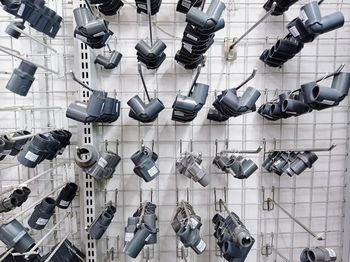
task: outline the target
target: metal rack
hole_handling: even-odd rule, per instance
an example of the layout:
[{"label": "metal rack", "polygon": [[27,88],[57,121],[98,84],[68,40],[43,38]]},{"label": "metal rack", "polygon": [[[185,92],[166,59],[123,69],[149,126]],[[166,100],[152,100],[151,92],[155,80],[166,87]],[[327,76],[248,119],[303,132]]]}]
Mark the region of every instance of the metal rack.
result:
[{"label": "metal rack", "polygon": [[[4,86],[12,70],[19,64],[17,59],[0,53],[0,63],[7,72],[0,72],[2,103],[0,107],[1,131],[27,129],[34,133],[65,127],[74,133],[71,151],[51,163],[46,162],[34,170],[28,170],[10,158],[0,162],[0,193],[36,177],[28,206],[66,181],[79,181],[80,192],[71,209],[73,217],[68,216],[70,223],[58,223],[66,214],[58,212],[44,231],[33,233],[36,240],[40,240],[57,223],[54,233],[40,244],[45,252],[67,237],[76,245],[86,252],[87,261],[130,261],[122,251],[124,232],[127,217],[139,204],[139,198],[150,199],[156,204],[159,225],[158,242],[152,249],[143,253],[137,261],[225,261],[217,256],[211,219],[215,212],[220,210],[219,199],[223,199],[230,210],[238,214],[256,240],[247,261],[297,261],[301,250],[307,246],[320,245],[333,248],[342,262],[350,261],[350,225],[344,222],[350,219],[350,192],[348,188],[349,150],[349,98],[345,99],[340,106],[296,118],[271,123],[253,112],[219,124],[206,120],[206,114],[215,98],[216,90],[223,90],[246,78],[256,66],[259,70],[250,84],[262,92],[258,104],[271,100],[278,91],[297,88],[300,84],[317,78],[334,69],[341,63],[347,64],[345,71],[350,69],[350,54],[347,48],[350,44],[349,23],[334,33],[323,35],[281,69],[271,69],[264,66],[256,59],[265,46],[269,46],[285,33],[285,26],[289,20],[297,15],[299,7],[296,3],[284,17],[269,17],[237,45],[237,60],[226,63],[224,55],[224,38],[243,34],[264,14],[263,1],[225,1],[227,8],[225,12],[226,28],[217,34],[214,44],[207,54],[206,66],[202,68],[199,81],[210,84],[208,100],[196,119],[190,125],[171,122],[171,105],[177,93],[185,93],[193,75],[175,64],[173,57],[181,42],[181,36],[185,23],[184,16],[175,12],[176,0],[163,0],[160,13],[153,18],[153,39],[160,37],[167,45],[167,59],[157,72],[144,70],[145,81],[164,102],[166,107],[153,124],[142,124],[129,118],[126,101],[135,94],[144,95],[142,82],[138,76],[135,46],[138,40],[148,38],[148,16],[136,14],[133,2],[128,0],[118,15],[108,19],[114,35],[109,44],[124,55],[117,69],[108,71],[94,65],[92,58],[101,51],[92,50],[71,36],[74,28],[72,9],[86,3],[82,0],[64,1],[46,1],[64,17],[61,33],[54,39],[49,39],[30,29],[25,30],[31,37],[22,36],[20,40],[11,39],[0,30],[1,44],[16,50],[38,63],[60,73],[56,75],[39,69],[37,79],[27,98],[20,98],[5,90]],[[260,169],[247,180],[240,181],[221,173],[211,164],[217,150],[234,149],[247,153],[263,144],[264,152],[286,148],[324,148],[333,143],[338,146],[330,152],[320,152],[318,161],[312,169],[292,178],[270,174]],[[72,100],[88,100],[89,93],[64,74],[73,69],[78,78],[91,87],[112,93],[122,101],[120,118],[112,124],[82,125],[65,118],[65,109]],[[190,251],[177,250],[177,241],[170,224],[177,199],[188,198],[203,220],[203,236],[208,248],[199,258]],[[74,145],[93,144],[118,153],[122,159],[113,178],[106,183],[98,183],[88,176],[75,170],[72,161]],[[146,183],[133,174],[130,157],[139,147],[142,141],[149,146],[154,141],[154,151],[159,154],[158,164],[161,171],[160,177],[150,183]],[[204,168],[209,172],[210,184],[205,189],[175,172],[175,163],[180,151],[202,152]],[[113,199],[118,188],[117,212],[111,226],[100,241],[91,240],[83,229],[92,222],[102,206]],[[328,0],[321,6],[326,10],[343,10],[346,21],[350,21],[350,4],[340,0]],[[312,231],[324,233],[325,240],[317,241],[292,221],[276,204],[280,205],[291,215]],[[248,155],[260,167],[264,154]],[[0,12],[1,29],[8,24],[9,17]],[[51,46],[57,53],[38,43],[38,41]]]}]

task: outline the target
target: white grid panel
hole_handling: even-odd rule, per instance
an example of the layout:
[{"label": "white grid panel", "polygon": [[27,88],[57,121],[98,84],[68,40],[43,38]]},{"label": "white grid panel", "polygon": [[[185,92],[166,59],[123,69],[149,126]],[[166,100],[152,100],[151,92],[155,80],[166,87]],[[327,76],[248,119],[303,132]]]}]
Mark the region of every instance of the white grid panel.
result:
[{"label": "white grid panel", "polygon": [[[159,222],[158,244],[154,245],[154,257],[149,261],[181,261],[176,256],[176,237],[169,223],[176,206],[176,189],[179,189],[180,199],[184,199],[189,188],[191,203],[203,220],[203,235],[208,245],[207,250],[202,256],[196,257],[190,250],[188,261],[224,261],[215,256],[215,244],[211,219],[214,214],[214,187],[221,198],[223,188],[227,187],[229,208],[237,213],[257,240],[246,261],[283,261],[281,255],[288,261],[298,261],[301,250],[308,246],[320,245],[334,248],[342,262],[343,243],[345,174],[348,149],[348,98],[335,108],[273,123],[265,120],[255,113],[231,119],[225,123],[219,124],[206,120],[206,114],[215,97],[213,92],[234,86],[248,76],[254,67],[259,68],[258,75],[248,84],[263,92],[258,105],[272,98],[277,90],[296,89],[300,85],[336,68],[341,62],[350,65],[350,27],[348,22],[342,29],[321,36],[312,43],[307,44],[299,56],[286,63],[283,69],[266,68],[257,58],[264,49],[286,34],[285,25],[298,14],[299,4],[294,5],[284,16],[270,18],[253,31],[238,47],[238,59],[231,64],[223,60],[223,39],[240,35],[256,21],[264,12],[262,8],[263,0],[226,2],[228,8],[225,12],[226,27],[216,34],[215,42],[207,54],[208,58],[199,80],[210,85],[210,93],[206,105],[192,123],[182,124],[171,121],[171,106],[179,89],[186,93],[191,82],[192,72],[186,71],[176,64],[173,58],[180,46],[185,17],[175,12],[176,1],[165,0],[155,20],[159,29],[154,28],[156,35],[167,44],[167,59],[157,72],[144,70],[147,85],[165,104],[166,108],[152,124],[141,124],[129,118],[127,102],[134,94],[143,95],[141,82],[138,76],[135,46],[138,40],[148,38],[148,25],[146,16],[136,14],[133,1],[125,5],[117,16],[108,19],[115,36],[109,44],[124,55],[118,68],[111,71],[90,65],[97,72],[93,87],[113,93],[122,101],[122,114],[118,121],[110,125],[97,125],[99,147],[104,147],[107,139],[108,149],[118,152],[122,159],[114,177],[106,183],[96,185],[96,206],[105,204],[101,199],[114,200],[114,190],[119,189],[117,213],[111,226],[100,242],[109,246],[99,245],[99,252],[104,259],[111,246],[118,251],[115,255],[115,261],[129,261],[122,252],[122,241],[117,241],[118,236],[123,239],[126,220],[138,206],[141,188],[144,199],[150,200],[151,188],[153,192],[153,200],[158,206],[157,211]],[[44,118],[46,111],[33,110],[2,114],[5,125],[0,127],[3,131],[27,128],[36,132],[55,127],[68,127],[75,135],[77,122],[64,119],[65,107],[78,96],[79,86],[63,76],[65,72],[73,68],[77,74],[81,70],[73,66],[74,49],[72,35],[73,30],[72,3],[48,2],[63,12],[64,26],[59,36],[49,42],[60,54],[49,57],[53,67],[60,71],[60,76],[49,75],[49,81],[44,83],[45,75],[41,70],[36,74],[40,81],[36,81],[29,95],[24,99],[9,93],[6,89],[1,90],[2,106],[31,103],[35,106],[61,107]],[[331,153],[319,153],[319,159],[311,171],[307,171],[298,177],[280,177],[265,172],[261,169],[246,181],[240,181],[219,172],[211,164],[215,154],[215,139],[220,150],[224,148],[226,140],[231,149],[253,149],[262,144],[265,138],[267,151],[275,146],[286,148],[309,146],[327,146],[333,142],[338,145]],[[203,188],[184,177],[175,174],[174,163],[179,154],[180,139],[183,141],[183,150],[188,150],[192,140],[193,150],[203,152],[203,164],[210,174],[210,186]],[[141,139],[149,147],[154,139],[155,150],[159,155],[160,177],[147,184],[133,174],[130,156],[141,146]],[[325,232],[326,240],[318,243],[275,207],[274,211],[262,211],[262,185],[268,194],[271,187],[275,186],[275,199],[296,217],[317,233]],[[27,46],[22,43],[26,40],[16,41],[1,33],[1,44],[20,50],[43,62],[43,55],[36,55],[39,47],[30,41]],[[346,20],[350,21],[350,4],[339,0],[329,0],[321,5],[325,14],[341,9]],[[267,235],[274,232],[274,253],[267,257],[260,256],[261,232]],[[11,72],[18,65],[9,56],[0,56],[1,62],[6,70]],[[19,179],[25,180],[28,171],[4,171],[0,174],[9,177],[14,172],[18,173]],[[261,167],[263,154],[248,156]],[[0,76],[3,88],[8,80],[7,75]],[[2,22],[0,32],[4,32],[7,22]],[[56,175],[53,182],[59,184],[59,179]],[[69,154],[64,160],[71,161]],[[39,189],[47,188],[44,183]],[[94,50],[91,55],[100,53]]]},{"label": "white grid panel", "polygon": [[[246,261],[282,261],[277,252],[289,261],[298,261],[301,250],[305,247],[317,244],[310,236],[277,209],[270,211],[262,211],[261,185],[268,191],[274,186],[276,198],[286,209],[317,233],[326,231],[326,240],[318,244],[334,248],[341,259],[342,253],[343,211],[343,196],[348,120],[348,100],[344,101],[338,108],[273,123],[265,120],[255,113],[231,119],[226,123],[218,124],[206,120],[206,114],[213,100],[215,91],[231,87],[248,76],[255,66],[259,69],[257,76],[249,84],[263,92],[258,105],[274,96],[276,90],[296,89],[300,85],[336,68],[341,63],[350,61],[348,46],[350,42],[348,24],[337,32],[324,35],[313,43],[307,45],[299,56],[290,61],[281,69],[266,68],[257,58],[266,46],[270,46],[279,38],[286,34],[285,25],[298,14],[299,4],[295,5],[285,16],[270,18],[250,34],[238,47],[238,59],[232,63],[226,63],[223,58],[223,41],[225,36],[239,36],[263,14],[262,1],[237,1],[227,4],[231,10],[225,12],[226,28],[217,33],[214,44],[207,54],[208,58],[198,81],[210,84],[210,94],[206,105],[192,123],[182,124],[171,121],[171,106],[178,91],[187,92],[193,73],[184,70],[173,61],[174,53],[180,48],[185,16],[175,12],[176,1],[163,1],[161,9],[155,19],[158,29],[154,28],[156,35],[167,44],[167,59],[157,72],[144,70],[147,85],[165,104],[166,108],[153,124],[141,124],[129,118],[127,102],[134,94],[144,95],[138,74],[134,47],[139,40],[148,38],[147,16],[137,15],[133,6],[125,5],[117,16],[109,21],[117,39],[111,42],[111,47],[121,52],[123,56],[121,64],[112,72],[97,68],[99,75],[96,87],[116,94],[122,102],[122,114],[120,119],[111,125],[100,125],[100,147],[104,146],[107,139],[109,150],[116,150],[116,140],[120,143],[118,150],[123,160],[113,177],[106,186],[108,199],[113,199],[114,189],[119,188],[117,215],[108,231],[109,247],[115,245],[115,236],[123,237],[123,230],[127,218],[139,204],[140,188],[145,200],[153,189],[153,200],[158,206],[160,232],[154,255],[149,261],[181,261],[176,256],[176,239],[170,223],[175,208],[177,187],[181,199],[186,197],[186,188],[189,188],[191,203],[204,220],[203,233],[208,244],[207,251],[198,257],[189,252],[188,261],[223,261],[216,256],[211,219],[214,214],[214,187],[218,188],[218,197],[222,196],[222,188],[227,187],[229,208],[239,214],[257,240]],[[220,151],[228,139],[229,149],[255,149],[266,140],[266,149],[272,149],[274,141],[277,147],[327,146],[334,141],[338,147],[330,153],[319,153],[320,158],[313,169],[293,178],[278,176],[266,173],[261,169],[246,181],[240,181],[220,173],[211,164],[215,154],[215,142],[217,138]],[[205,189],[184,177],[175,174],[174,163],[179,154],[180,140],[182,140],[184,150],[189,150],[192,140],[193,150],[203,152],[203,164],[210,173],[210,185]],[[160,178],[147,184],[133,174],[130,156],[141,146],[141,139],[149,147],[154,139],[155,150],[159,155]],[[260,256],[261,232],[265,234],[274,233],[274,253],[269,257]],[[328,13],[341,8],[340,1],[326,1],[323,10]],[[261,154],[249,156],[261,166],[263,158]],[[344,2],[342,9],[348,21],[350,6]],[[131,261],[121,252],[117,261]],[[119,250],[123,249],[120,242]]]}]

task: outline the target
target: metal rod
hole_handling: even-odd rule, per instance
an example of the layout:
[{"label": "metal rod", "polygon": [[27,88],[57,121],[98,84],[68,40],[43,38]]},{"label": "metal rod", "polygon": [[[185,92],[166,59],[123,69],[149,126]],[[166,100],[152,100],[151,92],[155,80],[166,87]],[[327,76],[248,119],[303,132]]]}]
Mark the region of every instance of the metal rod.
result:
[{"label": "metal rod", "polygon": [[55,53],[58,53],[58,51],[50,46],[51,45],[48,45],[40,41],[34,37],[22,30],[13,24],[11,23],[10,22],[9,27],[10,27],[14,30],[26,36],[37,43],[51,50]]},{"label": "metal rod", "polygon": [[88,90],[92,92],[95,90],[91,88],[76,77],[74,72],[72,70],[66,73],[71,75],[73,80]]},{"label": "metal rod", "polygon": [[55,231],[56,228],[72,213],[68,212],[67,212],[62,219],[53,226],[38,242],[26,253],[25,258],[28,258],[29,256],[29,255],[33,254],[36,250],[53,231]]},{"label": "metal rod", "polygon": [[33,181],[50,172],[61,166],[66,164],[67,163],[62,163],[58,165],[45,171],[37,175],[32,178],[29,179],[22,183],[15,186],[11,186],[7,189],[1,192],[0,195],[1,196],[13,190],[14,189],[19,188],[25,186]]},{"label": "metal rod", "polygon": [[106,44],[107,48],[108,48],[109,52],[112,52],[112,50],[110,46],[108,45],[110,44]]},{"label": "metal rod", "polygon": [[138,70],[143,86],[145,93],[149,102],[151,101],[151,99],[148,92],[146,84],[144,78],[142,71],[142,70],[141,66],[142,67],[140,62],[138,62]]},{"label": "metal rod", "polygon": [[274,11],[276,7],[276,3],[274,2],[270,10],[261,18],[251,27],[240,37],[230,46],[230,50],[231,50],[244,38],[254,29],[268,17]]},{"label": "metal rod", "polygon": [[151,0],[147,0],[146,3],[147,1],[147,11],[149,23],[150,39],[151,47],[153,46],[153,42],[152,27],[152,21],[151,6]]},{"label": "metal rod", "polygon": [[43,69],[57,75],[59,75],[59,72],[53,70],[46,67],[32,62],[20,56],[15,54],[8,51],[8,48],[4,47],[5,46],[0,45],[0,51],[5,53],[16,58],[29,63],[33,64],[39,68]]},{"label": "metal rod", "polygon": [[224,150],[220,152],[222,153],[242,153],[251,154],[255,154],[259,153],[262,149],[262,146],[260,146],[255,150],[244,150],[238,151],[240,150]]},{"label": "metal rod", "polygon": [[197,71],[195,76],[192,82],[191,87],[188,93],[188,96],[190,96],[192,92],[197,80],[198,80],[199,76],[200,75],[203,64],[202,62],[197,68]]},{"label": "metal rod", "polygon": [[54,193],[60,189],[67,184],[64,183],[52,191],[46,194],[35,202],[31,204],[31,205],[19,212],[13,216],[7,219],[3,224],[7,224],[11,222],[13,220],[22,215],[32,208],[33,207],[40,203],[43,199],[49,196]]},{"label": "metal rod", "polygon": [[231,213],[231,212],[228,208],[225,203],[222,199],[219,199],[219,204],[222,205],[232,220],[234,224],[238,227],[239,225],[236,220]]},{"label": "metal rod", "polygon": [[250,76],[234,89],[238,90],[247,83],[254,78],[258,70],[257,68],[254,68]]},{"label": "metal rod", "polygon": [[320,235],[318,235],[312,231],[301,222],[298,220],[291,214],[280,205],[274,200],[270,198],[267,199],[269,200],[267,201],[272,202],[278,207],[288,216],[296,223],[300,226],[307,232],[311,235],[318,240],[325,240],[325,237]]},{"label": "metal rod", "polygon": [[10,253],[12,253],[13,250],[14,252],[14,248],[11,248],[5,252],[1,258],[0,256],[0,262],[4,260]]},{"label": "metal rod", "polygon": [[91,13],[93,16],[94,14],[92,8],[88,0],[84,0],[87,7]]},{"label": "metal rod", "polygon": [[51,253],[50,256],[43,262],[49,262],[50,260],[55,254],[65,241],[68,237],[71,234],[69,233],[65,235],[65,236],[55,248]]},{"label": "metal rod", "polygon": [[333,150],[336,146],[336,144],[332,144],[327,148],[306,148],[284,149],[277,149],[269,151],[266,153],[279,152],[292,152],[290,151],[299,152],[311,151],[314,152],[325,152]]},{"label": "metal rod", "polygon": [[19,56],[23,56],[23,55],[20,51],[4,46],[1,47],[9,51],[11,51],[18,54]]},{"label": "metal rod", "polygon": [[286,262],[290,262],[290,260],[289,260],[284,256],[275,248],[273,248],[273,249],[279,257],[285,261]]},{"label": "metal rod", "polygon": [[[58,129],[51,129],[53,130],[48,130],[44,132],[39,133],[35,133],[26,135],[18,136],[12,137],[14,136],[7,138],[12,141],[16,141],[26,139],[31,138],[39,134],[43,134],[52,132],[53,131],[60,130]],[[8,134],[14,133],[16,132],[10,132],[8,133],[7,134]],[[6,133],[4,134],[2,135],[6,135],[6,134]]]},{"label": "metal rod", "polygon": [[336,71],[333,72],[325,75],[325,76],[316,80],[315,82],[318,82],[323,81],[323,80],[336,75],[340,73],[343,69],[345,66],[345,64],[341,64]]}]

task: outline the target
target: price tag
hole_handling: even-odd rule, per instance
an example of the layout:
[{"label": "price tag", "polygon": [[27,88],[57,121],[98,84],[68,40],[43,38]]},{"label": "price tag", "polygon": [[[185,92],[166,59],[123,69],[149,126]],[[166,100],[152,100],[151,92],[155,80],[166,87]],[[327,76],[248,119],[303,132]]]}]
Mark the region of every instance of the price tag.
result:
[{"label": "price tag", "polygon": [[36,222],[37,225],[46,225],[49,219],[39,218]]},{"label": "price tag", "polygon": [[290,33],[295,37],[297,37],[301,34],[299,32],[295,26],[291,26],[293,27],[289,28]]},{"label": "price tag", "polygon": [[105,168],[108,163],[105,159],[101,157],[98,162],[98,165],[102,167],[103,168]]},{"label": "price tag", "polygon": [[206,247],[206,243],[201,239],[198,245],[196,247],[198,251],[199,249],[199,252],[203,252],[204,251]]},{"label": "price tag", "polygon": [[18,16],[22,16],[25,9],[25,4],[21,4],[20,8],[18,10],[17,14]]},{"label": "price tag", "polygon": [[152,177],[158,173],[159,171],[159,169],[155,166],[154,166],[148,170],[149,175]]},{"label": "price tag", "polygon": [[69,206],[70,202],[63,200],[61,200],[59,204],[60,206],[67,207]]},{"label": "price tag", "polygon": [[37,155],[29,151],[28,151],[25,156],[25,158],[32,162],[34,162],[38,159],[39,155]]}]

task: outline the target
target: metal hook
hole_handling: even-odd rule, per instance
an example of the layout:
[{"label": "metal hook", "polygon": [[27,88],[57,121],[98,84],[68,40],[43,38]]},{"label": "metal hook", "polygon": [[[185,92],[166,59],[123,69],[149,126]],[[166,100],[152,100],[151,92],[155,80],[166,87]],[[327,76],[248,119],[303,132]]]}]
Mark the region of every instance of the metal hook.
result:
[{"label": "metal hook", "polygon": [[193,152],[193,141],[194,140],[190,139],[190,152]]},{"label": "metal hook", "polygon": [[238,90],[247,83],[254,78],[258,70],[257,68],[254,68],[250,76],[234,89],[237,90]]},{"label": "metal hook", "polygon": [[232,45],[231,45],[229,50],[231,50],[244,38],[254,29],[260,24],[269,16],[273,13],[277,5],[275,2],[274,2],[269,11],[267,11],[265,15],[261,18],[251,27],[241,36],[236,40],[234,41]]},{"label": "metal hook", "polygon": [[[270,211],[274,209],[274,203],[268,200],[272,198],[265,198],[265,188],[266,187],[262,186],[262,201],[263,199],[262,209],[265,211]],[[272,186],[271,190],[272,196],[273,201],[274,199],[275,194],[275,190],[274,186]]]},{"label": "metal hook", "polygon": [[[179,190],[180,189],[176,188],[176,204],[178,207],[180,202],[179,199]],[[186,191],[186,202],[189,203],[189,189],[187,186]]]},{"label": "metal hook", "polygon": [[40,41],[34,37],[22,30],[16,26],[14,25],[16,24],[10,23],[8,26],[12,29],[26,36],[37,43],[51,50],[55,53],[58,53],[58,51],[50,46],[51,45],[48,45]]},{"label": "metal hook", "polygon": [[62,184],[53,190],[43,196],[29,206],[17,213],[10,217],[5,220],[7,221],[1,221],[2,224],[7,224],[11,222],[12,221],[25,213],[38,204],[44,199],[49,196],[53,194],[62,188],[67,184],[65,183]]},{"label": "metal hook", "polygon": [[341,64],[336,71],[335,71],[331,73],[326,74],[325,76],[316,80],[315,82],[319,82],[324,80],[330,77],[334,76],[338,74],[342,71],[345,66],[345,64]]},{"label": "metal hook", "polygon": [[151,101],[151,99],[148,92],[146,84],[144,78],[142,71],[141,64],[142,63],[138,62],[138,70],[143,86],[145,93],[149,102]]},{"label": "metal hook", "polygon": [[289,217],[296,223],[300,226],[307,232],[315,238],[315,239],[320,240],[325,240],[325,237],[320,234],[317,234],[312,231],[301,222],[297,219],[285,209],[278,203],[274,200],[270,198],[268,198],[268,201],[272,202],[279,208]]},{"label": "metal hook", "polygon": [[83,87],[92,92],[95,91],[95,90],[91,88],[76,77],[75,73],[72,70],[68,72],[65,74],[70,74],[72,77],[72,79]]},{"label": "metal hook", "polygon": [[140,196],[139,194],[140,202],[141,205],[143,202],[143,197],[142,188],[140,188],[139,192]]},{"label": "metal hook", "polygon": [[255,150],[224,150],[220,152],[223,153],[238,153],[253,154],[257,154],[262,150],[262,146],[260,146]]},{"label": "metal hook", "polygon": [[[214,199],[215,207],[215,211],[220,212],[222,212],[222,208],[219,202],[218,200],[217,202],[217,190],[218,190],[215,186],[214,189]],[[223,196],[226,203],[227,200],[227,190],[225,186],[223,189]]]},{"label": "metal hook", "polygon": [[188,93],[188,95],[189,97],[192,93],[194,87],[198,79],[201,72],[201,70],[205,63],[205,59],[203,59],[202,63],[197,67],[197,71],[193,80],[191,84],[191,87]]},{"label": "metal hook", "polygon": [[93,16],[95,16],[92,8],[88,0],[84,0],[85,3],[87,7]]},{"label": "metal hook", "polygon": [[0,45],[0,51],[16,58],[26,62],[29,63],[33,64],[39,68],[43,69],[54,74],[59,75],[59,72],[38,64],[32,62],[20,56],[13,53],[12,52],[14,52],[19,53],[18,51],[10,49],[11,50],[13,51],[11,52],[9,50],[8,52],[9,48],[8,48],[4,46]]},{"label": "metal hook", "polygon": [[106,138],[104,142],[105,146],[105,150],[108,151],[108,141]]},{"label": "metal hook", "polygon": [[180,144],[179,148],[180,152],[180,155],[182,155],[182,139],[180,139]]},{"label": "metal hook", "polygon": [[110,44],[106,44],[107,47],[110,53],[112,52],[112,50],[110,46],[108,45]]},{"label": "metal hook", "polygon": [[116,153],[118,156],[119,150],[119,139],[117,139],[116,142]]},{"label": "metal hook", "polygon": [[219,199],[219,205],[224,207],[225,210],[228,214],[232,220],[232,221],[236,226],[240,226],[239,225],[236,220],[232,214],[232,213],[228,208],[226,204],[226,202],[221,199]]},{"label": "metal hook", "polygon": [[266,257],[272,254],[273,248],[273,243],[274,235],[272,231],[270,234],[270,243],[264,243],[267,242],[266,239],[267,238],[262,232],[261,235],[261,255],[266,256]]},{"label": "metal hook", "polygon": [[215,155],[218,155],[218,139],[216,139],[215,142]]},{"label": "metal hook", "polygon": [[276,149],[268,151],[267,153],[278,152],[303,152],[307,151],[318,152],[325,152],[333,150],[336,146],[335,142],[328,147],[324,148],[321,147],[317,148],[304,148],[280,149]]},{"label": "metal hook", "polygon": [[39,241],[37,241],[35,245],[27,252],[26,253],[25,257],[26,259],[37,250],[37,249],[51,233],[55,231],[58,226],[70,215],[73,213],[67,212],[62,219],[53,226]]},{"label": "metal hook", "polygon": [[151,0],[148,0],[146,1],[147,5],[147,11],[149,23],[150,39],[151,47],[153,46],[153,42],[152,27],[152,22],[151,7]]},{"label": "metal hook", "polygon": [[114,192],[115,194],[114,200],[115,206],[116,207],[117,207],[118,199],[118,194],[119,192],[117,188],[116,188]]},{"label": "metal hook", "polygon": [[[49,257],[47,258],[46,258],[45,262],[48,261],[52,260],[51,259],[56,253],[63,244],[70,234],[69,232],[59,243],[51,253]],[[0,257],[0,261],[2,261],[1,259]]]}]

